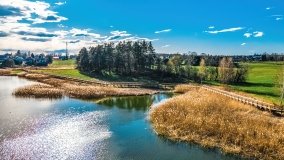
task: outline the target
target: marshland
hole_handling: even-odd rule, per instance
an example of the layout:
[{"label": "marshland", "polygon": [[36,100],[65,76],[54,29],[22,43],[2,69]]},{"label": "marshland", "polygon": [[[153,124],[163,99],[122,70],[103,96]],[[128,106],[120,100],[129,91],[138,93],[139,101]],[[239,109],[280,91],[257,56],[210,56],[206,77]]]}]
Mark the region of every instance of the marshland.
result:
[{"label": "marshland", "polygon": [[223,0],[183,0],[179,1],[151,0],[81,0],[0,0],[0,160],[77,160],[239,160],[243,159],[284,160],[284,10],[284,3],[280,0],[260,0],[256,1],[238,0],[227,1]]},{"label": "marshland", "polygon": [[159,135],[167,137],[173,140],[183,141],[200,144],[202,146],[208,148],[219,148],[223,153],[236,154],[242,155],[243,157],[261,159],[283,159],[284,139],[284,119],[282,118],[276,117],[252,107],[230,99],[224,96],[209,92],[201,88],[193,87],[180,86],[176,88],[180,91],[183,87],[183,90],[188,90],[184,94],[174,97],[159,105],[151,112],[150,117],[154,129]]},{"label": "marshland", "polygon": [[0,153],[1,159],[28,159],[32,157],[36,159],[60,159],[63,157],[68,157],[72,159],[145,159],[146,154],[148,159],[186,159],[189,157],[193,159],[238,159],[238,157],[223,154],[217,150],[212,150],[204,148],[198,145],[171,141],[165,138],[157,136],[148,120],[148,114],[150,106],[159,103],[173,96],[172,95],[162,93],[151,95],[123,97],[107,97],[100,100],[83,100],[71,98],[65,96],[61,98],[26,98],[16,97],[12,95],[15,90],[22,87],[39,84],[39,82],[32,81],[14,76],[4,77],[0,77],[0,83],[6,85],[0,85],[0,98],[1,102],[0,109],[0,124],[1,128],[0,147]]},{"label": "marshland", "polygon": [[[230,58],[226,57],[220,60],[219,65],[216,69],[217,79],[212,79],[214,73],[202,57],[199,66],[194,66],[197,73],[189,76],[197,77],[185,82],[186,77],[179,74],[174,66],[172,73],[168,72],[167,64],[164,64],[166,69],[162,77],[174,76],[168,80],[174,81],[170,85],[175,87],[170,90],[164,90],[156,88],[142,88],[138,86],[131,88],[122,88],[115,84],[119,81],[123,84],[144,83],[150,87],[165,81],[154,78],[143,81],[139,78],[134,78],[138,75],[132,75],[133,81],[129,77],[112,79],[101,79],[99,73],[89,73],[76,68],[75,60],[61,61],[56,61],[48,67],[36,67],[1,69],[0,74],[5,77],[3,84],[9,84],[6,78],[21,84],[23,80],[25,85],[11,86],[8,95],[17,102],[29,103],[30,101],[35,104],[43,102],[48,104],[47,106],[57,105],[53,103],[74,105],[71,103],[90,106],[103,106],[110,110],[117,112],[134,112],[132,116],[141,120],[131,129],[140,130],[136,127],[147,126],[147,131],[136,133],[136,136],[147,135],[145,144],[140,142],[139,145],[162,145],[164,150],[182,147],[182,151],[177,151],[166,153],[159,152],[154,158],[167,157],[175,157],[177,153],[181,153],[180,157],[192,157],[198,159],[204,156],[208,159],[214,158],[219,159],[236,159],[245,158],[268,159],[283,159],[282,154],[283,146],[282,142],[284,138],[281,134],[284,130],[282,117],[277,117],[268,112],[261,111],[252,106],[243,104],[218,94],[202,89],[202,85],[208,85],[234,93],[264,101],[271,104],[275,103],[281,110],[279,94],[283,86],[279,85],[281,69],[281,63],[277,62],[271,63],[262,63],[275,72],[265,75],[273,89],[264,91],[278,93],[269,95],[276,100],[271,100],[258,88],[249,88],[248,84],[257,84],[261,87],[263,78],[256,79],[259,68],[255,67],[256,63],[250,63],[247,68],[229,68],[233,64]],[[19,158],[26,157],[17,150],[10,152],[4,143],[8,138],[2,138],[4,150],[0,154],[10,156],[15,152]],[[73,117],[73,111],[86,114],[90,109],[70,107],[71,111],[67,108],[68,118]],[[22,121],[19,125],[7,126],[3,124],[5,128],[15,127],[19,134],[15,136],[21,138],[21,134],[30,134],[30,132],[21,131]],[[37,148],[33,148],[28,152],[34,157],[38,157]],[[71,147],[68,146],[53,156],[62,156],[63,152]],[[121,129],[110,132],[120,136]],[[53,146],[48,142],[41,142],[35,137],[30,139]],[[133,144],[122,137],[124,142],[133,147]],[[21,114],[20,112],[7,109],[12,113]],[[3,132],[4,137],[9,137],[10,133]],[[116,143],[117,139],[113,141],[106,140],[110,143]],[[146,148],[141,152],[150,153]],[[236,78],[241,78],[241,82],[236,82]],[[156,142],[148,142],[149,137]],[[29,139],[24,141],[20,143],[29,143]],[[181,81],[175,81],[181,75]],[[253,94],[250,90],[259,90]],[[89,153],[93,149],[89,149],[84,153]],[[129,157],[139,156],[134,153]],[[82,124],[89,123],[83,119]],[[114,125],[108,121],[107,126]],[[45,152],[50,149],[52,148],[40,150]],[[40,109],[36,109],[38,113],[43,111]],[[117,76],[122,76],[119,70]],[[34,121],[33,119],[25,118],[29,121]],[[33,130],[39,128],[27,127]],[[44,116],[39,114],[40,120]],[[26,109],[31,110],[28,104]],[[73,155],[78,158],[80,154]],[[173,55],[172,60],[177,59]],[[247,87],[249,90],[241,90]],[[134,123],[131,119],[128,123]],[[115,153],[111,148],[107,149]],[[22,144],[19,149],[26,145]],[[92,144],[97,142],[91,140]],[[153,72],[154,77],[157,72]],[[144,73],[140,73],[144,78]],[[131,150],[128,146],[126,150]],[[248,64],[242,63],[243,66]]]}]

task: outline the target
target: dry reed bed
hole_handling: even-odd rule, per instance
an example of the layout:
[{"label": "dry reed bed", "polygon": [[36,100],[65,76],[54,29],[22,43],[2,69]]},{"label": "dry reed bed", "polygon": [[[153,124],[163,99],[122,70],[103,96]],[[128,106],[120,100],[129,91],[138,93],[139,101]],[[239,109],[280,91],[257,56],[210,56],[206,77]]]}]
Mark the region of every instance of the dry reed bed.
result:
[{"label": "dry reed bed", "polygon": [[65,80],[63,80],[55,78],[50,78],[46,79],[39,79],[38,81],[55,87],[60,87],[64,84],[68,82]]},{"label": "dry reed bed", "polygon": [[24,77],[28,79],[35,80],[41,80],[49,78],[49,76],[48,75],[38,74],[25,74]]},{"label": "dry reed bed", "polygon": [[97,98],[109,96],[125,96],[136,95],[134,96],[143,95],[147,95],[156,93],[155,91],[146,89],[129,89],[121,88],[109,87],[105,87],[86,85],[82,86],[71,84],[65,83],[67,84],[63,84],[61,88],[65,90],[66,92],[70,97],[88,99]]},{"label": "dry reed bed", "polygon": [[245,157],[261,159],[284,159],[284,119],[273,117],[270,114],[262,112],[252,107],[232,100],[226,97],[222,96],[200,89],[199,91],[190,91],[185,94],[173,98],[163,103],[158,107],[152,110],[150,115],[150,119],[156,132],[160,135],[165,136],[173,140],[179,140],[197,143],[205,147],[219,147],[223,152],[228,153],[238,154]]},{"label": "dry reed bed", "polygon": [[63,97],[64,93],[65,92],[61,89],[54,88],[53,86],[42,84],[34,84],[36,85],[31,85],[20,88],[19,88],[13,92],[13,95],[20,97],[27,97],[44,98],[59,98]]},{"label": "dry reed bed", "polygon": [[185,93],[192,90],[196,90],[200,88],[199,86],[191,84],[183,84],[175,86],[174,91],[176,93]]},{"label": "dry reed bed", "polygon": [[0,69],[0,76],[4,76],[9,75],[11,74],[11,70],[5,69]]},{"label": "dry reed bed", "polygon": [[104,97],[109,96],[130,96],[148,95],[157,93],[158,92],[153,90],[147,89],[140,89],[142,88],[136,89],[122,88],[108,87],[96,86],[84,84],[79,84],[81,83],[71,81],[54,78],[49,78],[49,76],[38,74],[26,74],[22,76],[48,85],[34,85],[17,89],[14,93],[17,96],[29,97],[50,98],[59,98],[65,95],[75,98],[88,99]]}]

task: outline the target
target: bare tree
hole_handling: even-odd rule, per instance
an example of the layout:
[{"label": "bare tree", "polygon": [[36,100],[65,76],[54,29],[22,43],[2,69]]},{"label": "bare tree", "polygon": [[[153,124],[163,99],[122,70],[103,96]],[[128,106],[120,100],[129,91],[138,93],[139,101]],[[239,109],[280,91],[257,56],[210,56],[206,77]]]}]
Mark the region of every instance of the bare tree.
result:
[{"label": "bare tree", "polygon": [[233,82],[234,76],[234,66],[233,61],[231,57],[223,57],[220,62],[219,65],[218,70],[219,80],[223,83],[228,83]]},{"label": "bare tree", "polygon": [[203,81],[206,76],[206,65],[205,60],[203,57],[200,62],[198,73],[198,75],[200,78],[200,79],[201,85]]}]

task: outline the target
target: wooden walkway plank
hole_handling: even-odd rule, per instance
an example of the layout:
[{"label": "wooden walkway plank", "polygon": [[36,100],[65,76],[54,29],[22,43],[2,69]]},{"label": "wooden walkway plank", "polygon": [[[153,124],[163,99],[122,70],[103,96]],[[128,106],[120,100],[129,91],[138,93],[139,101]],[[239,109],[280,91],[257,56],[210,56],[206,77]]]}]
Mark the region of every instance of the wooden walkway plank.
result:
[{"label": "wooden walkway plank", "polygon": [[279,109],[274,106],[274,105],[261,101],[257,100],[253,98],[247,97],[230,92],[215,88],[205,85],[203,85],[202,88],[206,90],[214,93],[223,95],[230,98],[231,99],[242,102],[243,103],[253,106],[261,110],[264,110],[270,112],[275,115],[280,116],[284,116],[284,111],[283,109]]}]

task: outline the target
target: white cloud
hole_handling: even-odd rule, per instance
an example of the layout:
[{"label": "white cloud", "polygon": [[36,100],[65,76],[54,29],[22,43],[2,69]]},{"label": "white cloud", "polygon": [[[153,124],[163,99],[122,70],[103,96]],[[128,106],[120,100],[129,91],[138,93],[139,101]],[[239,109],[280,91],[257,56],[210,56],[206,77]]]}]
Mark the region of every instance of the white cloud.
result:
[{"label": "white cloud", "polygon": [[283,19],[283,15],[273,15],[270,17],[274,17],[276,21],[284,20]]},{"label": "white cloud", "polygon": [[134,37],[128,37],[123,39],[117,40],[120,41],[157,41],[160,39],[154,39],[144,38],[136,36],[132,36]]},{"label": "white cloud", "polygon": [[163,29],[165,30],[155,31],[156,35],[157,34],[171,32],[173,30],[171,29]]},{"label": "white cloud", "polygon": [[271,8],[272,7],[267,7],[266,10],[270,10]]},{"label": "white cloud", "polygon": [[243,35],[247,38],[250,38],[252,35],[252,33],[246,33]]},{"label": "white cloud", "polygon": [[60,28],[66,28],[68,27],[62,24],[61,24],[56,25]]},{"label": "white cloud", "polygon": [[66,1],[62,2],[58,2],[54,3],[56,5],[60,6],[66,4]]},{"label": "white cloud", "polygon": [[171,46],[167,44],[167,45],[162,46],[161,48],[167,48]]},{"label": "white cloud", "polygon": [[116,31],[111,31],[110,33],[115,36],[119,36],[124,37],[129,36],[132,34],[128,34],[127,31],[123,31],[115,30]]},{"label": "white cloud", "polygon": [[254,35],[252,36],[257,37],[261,37],[265,34],[264,33],[259,31],[257,31],[253,32]]},{"label": "white cloud", "polygon": [[240,44],[243,46],[244,46],[247,44],[245,43]]},{"label": "white cloud", "polygon": [[107,41],[118,41],[124,38],[124,37],[128,37],[132,35],[126,32],[128,31],[122,31],[116,30],[114,31],[109,32],[111,33],[111,36],[108,37],[104,40]]},{"label": "white cloud", "polygon": [[234,27],[236,28],[231,28],[219,30],[211,31],[204,31],[211,34],[215,34],[229,32],[234,32],[239,30],[243,30],[245,28],[241,27]]},{"label": "white cloud", "polygon": [[214,26],[209,26],[208,29],[214,29],[216,27]]},{"label": "white cloud", "polygon": [[[57,24],[57,27],[52,29],[49,29],[42,27],[35,26],[34,24],[40,23],[53,22],[59,22],[63,20],[67,20],[67,18],[58,15],[58,13],[52,10],[53,7],[48,3],[40,1],[16,0],[0,0],[0,11],[2,6],[6,7],[7,5],[6,11],[8,8],[10,12],[5,12],[6,16],[0,16],[0,34],[2,34],[0,41],[1,46],[0,51],[8,50],[18,50],[18,49],[27,51],[27,50],[35,52],[42,52],[56,50],[61,50],[65,48],[65,42],[70,42],[69,49],[71,51],[76,52],[83,47],[89,47],[89,46],[107,42],[114,42],[131,40],[132,41],[144,40],[147,41],[155,41],[159,39],[151,39],[137,36],[133,36],[125,31],[118,31],[120,30],[111,31],[108,36],[104,36],[89,29],[75,28],[70,29],[62,24]],[[54,30],[57,28],[58,30]]]},{"label": "white cloud", "polygon": [[67,18],[62,16],[57,15],[57,12],[51,10],[50,5],[50,4],[45,2],[39,1],[18,0],[2,0],[4,1],[0,1],[0,5],[3,6],[9,7],[14,9],[14,15],[12,15],[4,16],[0,17],[0,21],[5,22],[3,23],[9,22],[13,22],[15,23],[21,20],[26,20],[31,21],[35,24],[39,23],[54,22],[59,22],[65,20],[67,20]]}]

